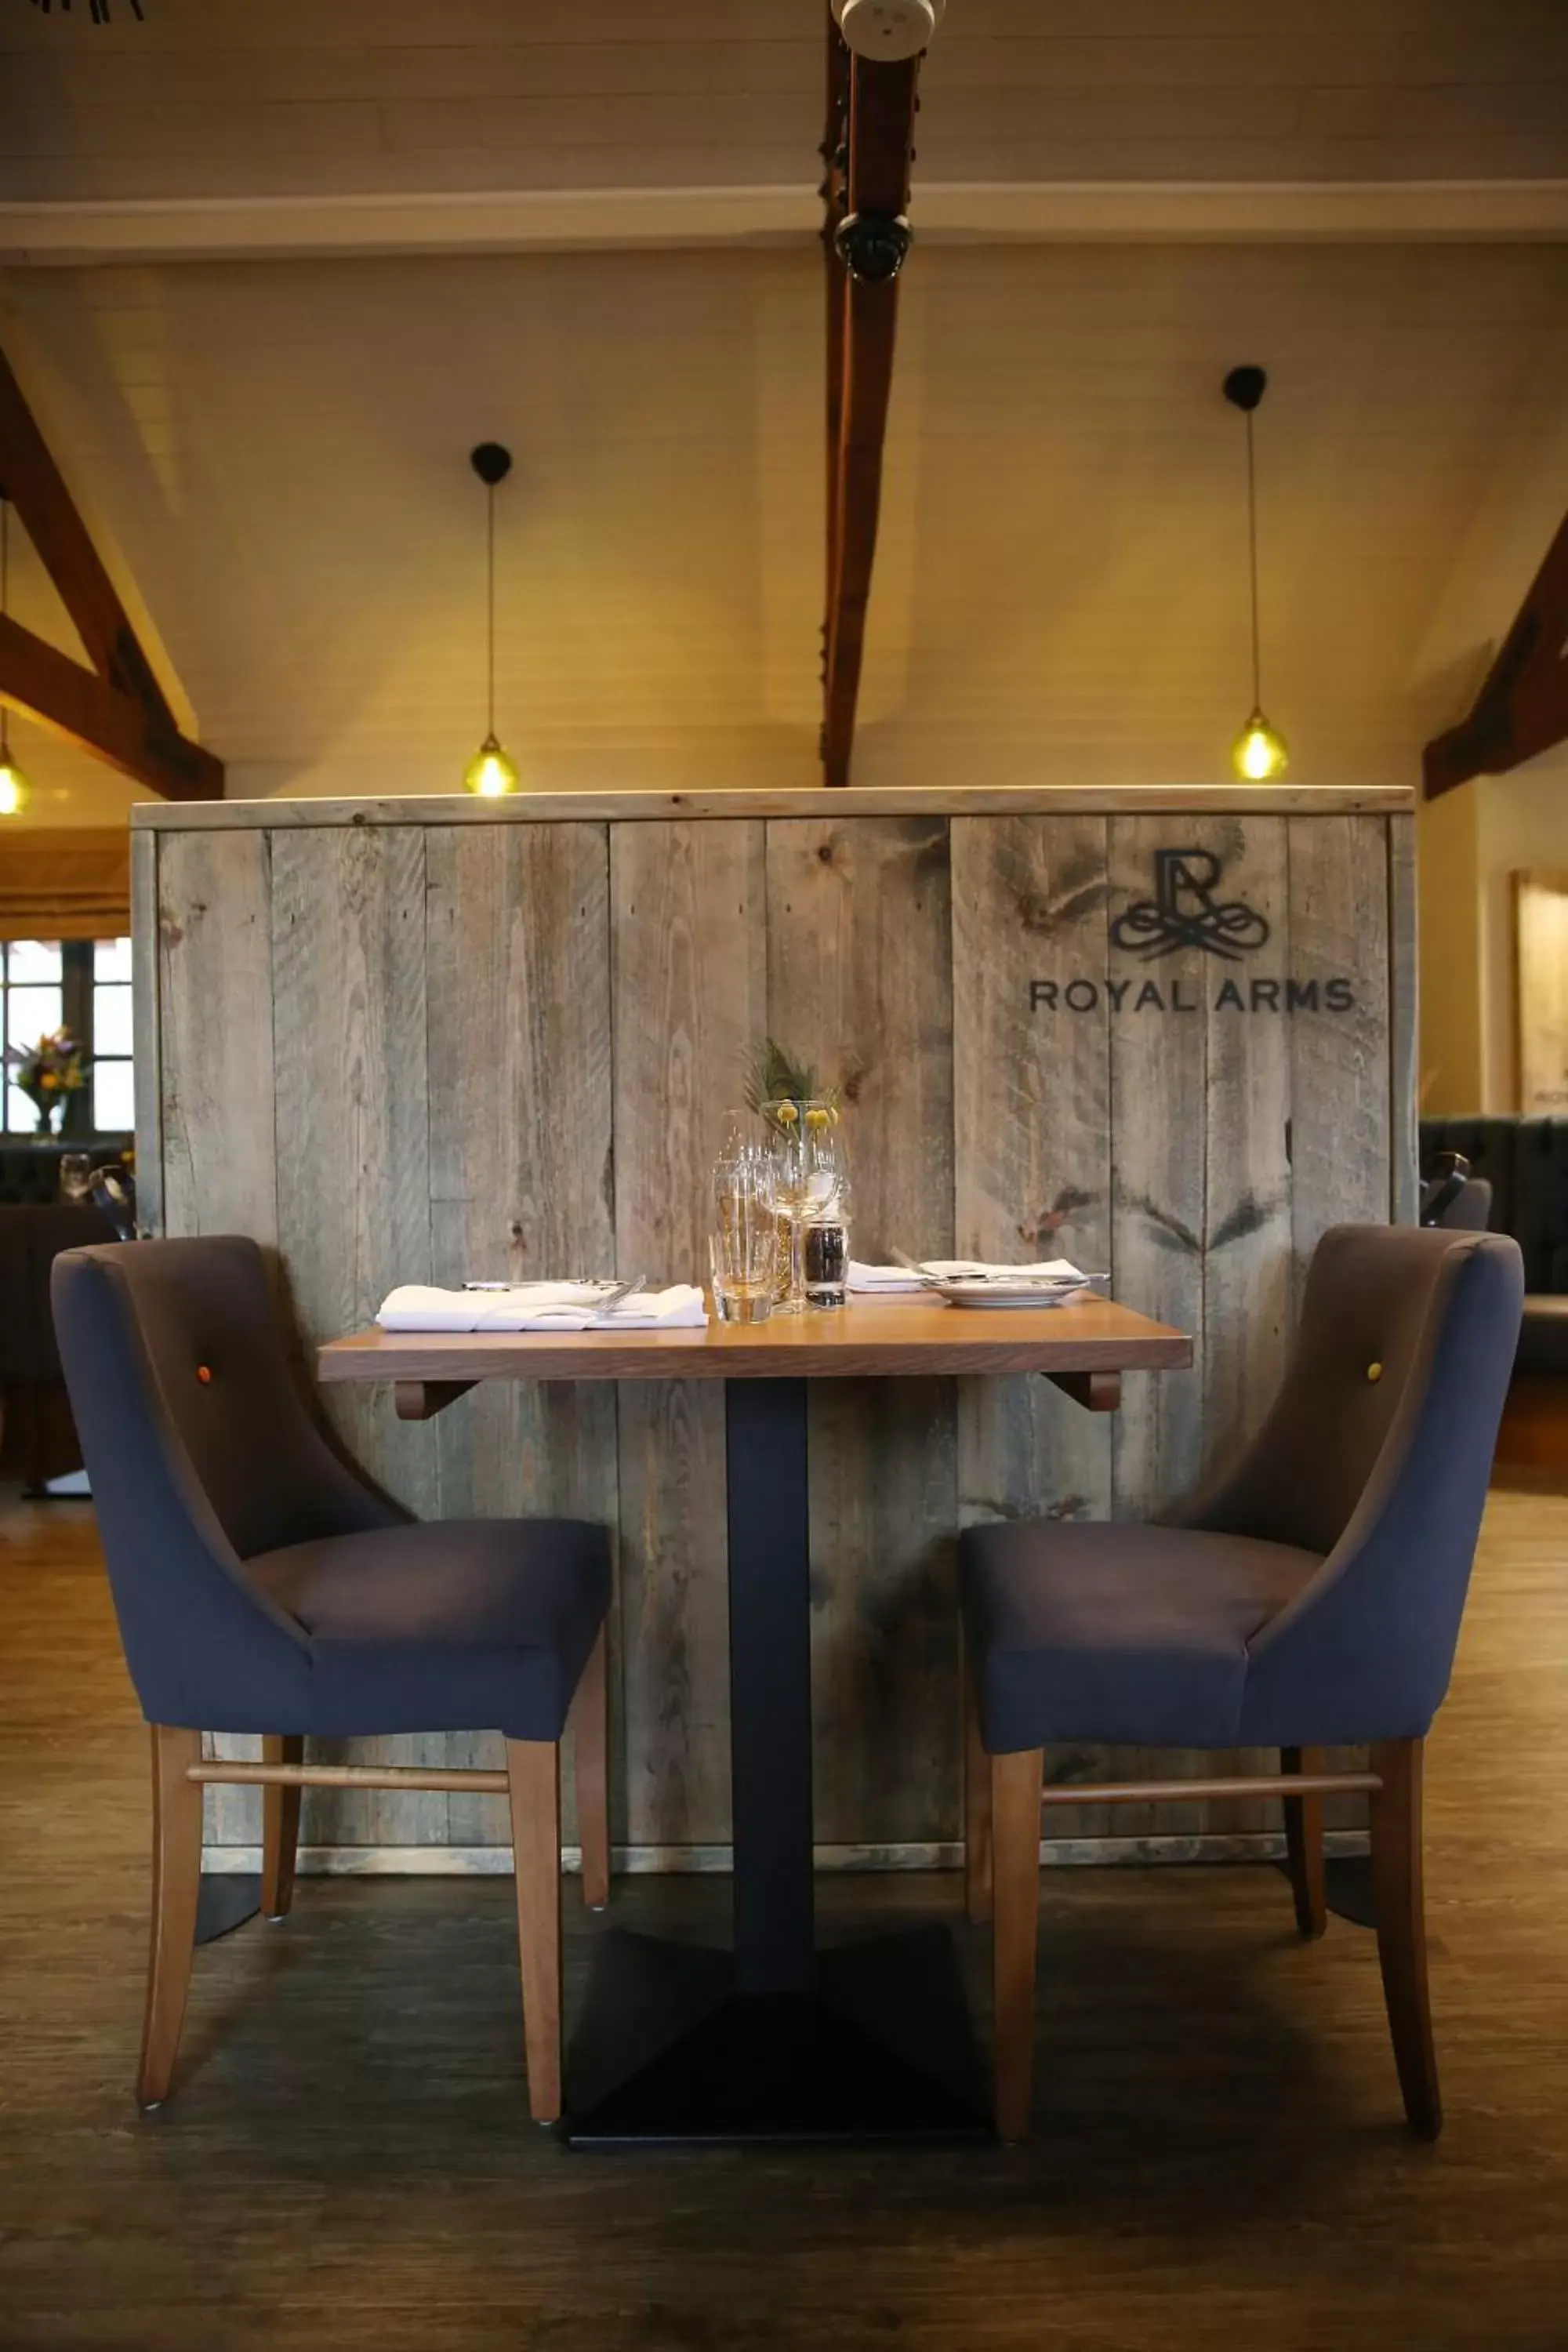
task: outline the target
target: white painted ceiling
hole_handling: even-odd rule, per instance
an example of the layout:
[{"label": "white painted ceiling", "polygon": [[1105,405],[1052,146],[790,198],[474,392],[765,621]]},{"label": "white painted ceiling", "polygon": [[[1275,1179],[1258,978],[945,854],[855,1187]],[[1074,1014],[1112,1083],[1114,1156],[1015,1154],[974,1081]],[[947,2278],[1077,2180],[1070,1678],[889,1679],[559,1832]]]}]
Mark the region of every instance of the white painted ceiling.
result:
[{"label": "white painted ceiling", "polygon": [[[823,449],[820,261],[801,247],[192,263],[12,270],[0,278],[0,331],[87,515],[235,791],[446,789],[482,725],[482,503],[465,456],[480,436],[509,441],[518,463],[501,503],[500,725],[531,775],[549,785],[815,782]],[[1217,390],[1233,362],[1260,360],[1274,378],[1259,423],[1266,698],[1307,782],[1414,775],[1423,737],[1458,713],[1568,501],[1568,246],[1461,244],[916,247],[906,288],[856,775],[864,782],[1204,779],[1217,775],[1248,697],[1241,428]],[[813,0],[615,1],[595,11],[487,0],[147,0],[147,25],[47,16],[14,0],[0,21],[0,200],[799,179],[819,136],[820,17]],[[1568,7],[1285,0],[955,0],[929,70],[916,186],[939,177],[1564,173]],[[55,822],[125,803],[130,788],[19,729]],[[24,554],[15,608],[65,643],[63,616]]]},{"label": "white painted ceiling", "polygon": [[[0,199],[807,182],[822,128],[824,9],[817,0],[146,0],[142,25],[117,0],[107,26],[9,0],[0,18]],[[1568,171],[1568,12],[1559,0],[954,0],[928,64],[919,167],[934,179],[1279,179],[1561,175]]]}]

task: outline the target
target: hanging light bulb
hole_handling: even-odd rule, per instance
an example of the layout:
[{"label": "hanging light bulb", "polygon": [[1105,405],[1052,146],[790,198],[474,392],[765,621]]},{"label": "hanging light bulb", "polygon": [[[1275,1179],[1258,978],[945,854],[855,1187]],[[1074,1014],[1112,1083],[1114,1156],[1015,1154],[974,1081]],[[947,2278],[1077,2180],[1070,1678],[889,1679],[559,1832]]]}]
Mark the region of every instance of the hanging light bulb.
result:
[{"label": "hanging light bulb", "polygon": [[1288,747],[1260,708],[1255,708],[1233,745],[1232,762],[1237,776],[1247,782],[1269,782],[1285,774],[1289,765]]},{"label": "hanging light bulb", "polygon": [[[27,780],[12,757],[8,740],[8,711],[0,703],[0,818],[20,816],[31,797]],[[0,616],[8,616],[9,522],[10,502],[4,493],[0,491]]]},{"label": "hanging light bulb", "polygon": [[477,446],[470,454],[470,465],[485,487],[487,499],[487,698],[488,721],[486,736],[464,772],[463,788],[479,797],[503,797],[520,789],[518,768],[500,742],[495,730],[495,490],[511,468],[511,455],[503,446],[489,441]]},{"label": "hanging light bulb", "polygon": [[1254,364],[1234,367],[1224,379],[1224,397],[1243,413],[1246,419],[1253,707],[1232,748],[1232,765],[1238,779],[1251,783],[1278,781],[1289,769],[1289,752],[1284,740],[1267,717],[1261,705],[1256,497],[1253,428],[1253,416],[1267,386],[1267,372]]},{"label": "hanging light bulb", "polygon": [[26,776],[12,758],[3,721],[0,721],[0,818],[19,816],[26,808],[31,793]]},{"label": "hanging light bulb", "polygon": [[492,732],[487,736],[465,772],[464,787],[468,792],[481,797],[501,797],[519,789],[520,776],[515,764]]}]

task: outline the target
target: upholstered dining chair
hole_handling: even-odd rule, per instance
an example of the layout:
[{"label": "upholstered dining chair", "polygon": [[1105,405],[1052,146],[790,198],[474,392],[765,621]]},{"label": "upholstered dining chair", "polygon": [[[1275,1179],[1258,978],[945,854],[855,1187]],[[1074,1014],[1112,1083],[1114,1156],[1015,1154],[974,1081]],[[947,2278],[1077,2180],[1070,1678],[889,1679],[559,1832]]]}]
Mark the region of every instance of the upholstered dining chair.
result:
[{"label": "upholstered dining chair", "polygon": [[[1278,1399],[1236,1470],[1178,1526],[1005,1522],[969,1528],[960,1539],[960,1585],[967,1660],[966,1885],[972,1916],[994,1913],[996,2126],[1004,2139],[1026,2137],[1031,2106],[1041,1803],[1281,1793],[1299,1926],[1310,1936],[1324,1927],[1321,1817],[1325,1794],[1353,1790],[1368,1794],[1378,1952],[1397,2069],[1410,2126],[1435,2137],[1442,2118],[1427,1992],[1421,1851],[1424,1737],[1447,1690],[1522,1308],[1522,1265],[1517,1244],[1504,1236],[1404,1228],[1341,1226],[1324,1235],[1310,1265],[1294,1350]],[[1043,1748],[1060,1740],[1200,1749],[1279,1748],[1283,1775],[1043,1788]],[[1322,1748],[1369,1745],[1367,1771],[1325,1771]]]},{"label": "upholstered dining chair", "polygon": [[[608,1895],[604,1627],[612,1584],[607,1534],[590,1523],[552,1519],[415,1523],[341,1461],[310,1417],[289,1368],[258,1245],[245,1238],[198,1238],[77,1248],[54,1262],[53,1302],[62,1361],[87,1461],[128,1668],[153,1735],[153,1945],[137,2096],[146,2107],[162,2103],[172,2082],[190,1978],[202,1852],[204,1784],[260,1784],[265,1790],[263,1909],[277,1917],[290,1905],[300,1790],[307,1785],[481,1790],[510,1799],[529,2096],[534,2117],[552,2122],[561,2113],[561,1870],[559,1742],[572,1715],[586,1902],[598,1906]],[[489,1729],[505,1735],[505,1771],[316,1764],[304,1756],[305,1739]],[[203,1759],[203,1733],[262,1735],[260,1764]]]}]

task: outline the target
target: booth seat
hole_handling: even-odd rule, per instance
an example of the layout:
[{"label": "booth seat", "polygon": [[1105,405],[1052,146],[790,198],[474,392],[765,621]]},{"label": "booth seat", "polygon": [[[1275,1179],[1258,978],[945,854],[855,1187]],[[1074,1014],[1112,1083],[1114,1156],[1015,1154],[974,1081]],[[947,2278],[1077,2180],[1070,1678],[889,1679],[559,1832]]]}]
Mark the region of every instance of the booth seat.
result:
[{"label": "booth seat", "polygon": [[1516,1363],[1519,1373],[1568,1373],[1568,1118],[1473,1117],[1423,1119],[1419,1131],[1421,1168],[1425,1175],[1441,1152],[1459,1152],[1469,1161],[1471,1174],[1491,1184],[1490,1230],[1512,1235],[1523,1255],[1526,1293],[1524,1320]]},{"label": "booth seat", "polygon": [[64,1151],[88,1151],[97,1166],[121,1156],[130,1139],[111,1137],[47,1144],[23,1140],[0,1147],[0,1474],[18,1475],[35,1493],[47,1480],[80,1467],[81,1457],[69,1414],[48,1301],[54,1257],[65,1250],[114,1239],[112,1227],[91,1202],[64,1202],[58,1198],[59,1160]]}]

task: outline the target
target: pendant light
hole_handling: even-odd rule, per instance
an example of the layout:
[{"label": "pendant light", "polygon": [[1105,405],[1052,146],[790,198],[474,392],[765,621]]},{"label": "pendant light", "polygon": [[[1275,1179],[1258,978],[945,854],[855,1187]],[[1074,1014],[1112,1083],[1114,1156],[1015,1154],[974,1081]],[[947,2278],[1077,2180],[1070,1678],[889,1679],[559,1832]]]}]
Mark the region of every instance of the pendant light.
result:
[{"label": "pendant light", "polygon": [[495,491],[511,469],[511,454],[500,444],[487,442],[477,446],[470,454],[470,466],[485,488],[487,502],[487,734],[464,772],[464,789],[481,797],[502,797],[519,790],[519,771],[499,740],[495,730]]},{"label": "pendant light", "polygon": [[1287,744],[1266,716],[1261,706],[1258,604],[1257,519],[1253,417],[1267,387],[1267,373],[1256,364],[1234,367],[1224,379],[1224,397],[1244,415],[1246,426],[1253,700],[1251,711],[1232,748],[1232,764],[1238,778],[1247,783],[1279,781],[1289,769]]},{"label": "pendant light", "polygon": [[[8,741],[8,712],[4,703],[0,703],[0,818],[20,816],[28,803],[29,788],[26,777],[13,761]],[[8,617],[9,523],[10,502],[4,491],[0,491],[0,616]]]}]

